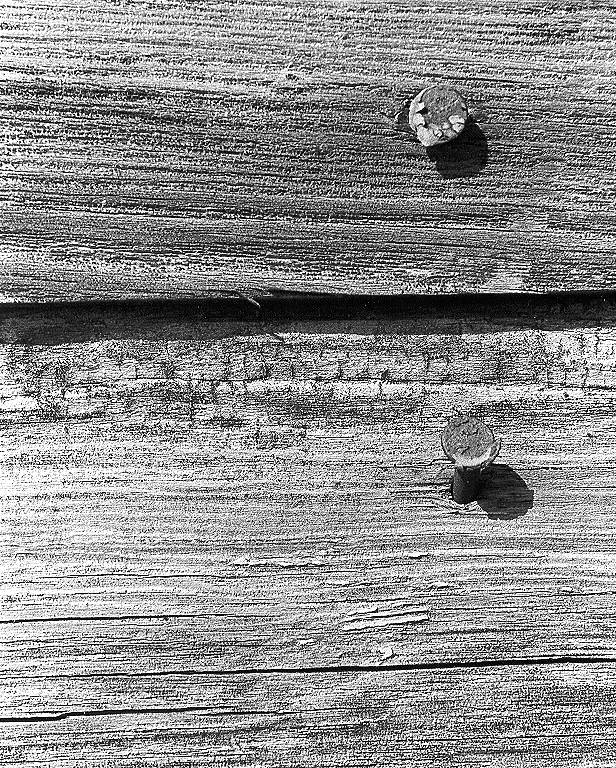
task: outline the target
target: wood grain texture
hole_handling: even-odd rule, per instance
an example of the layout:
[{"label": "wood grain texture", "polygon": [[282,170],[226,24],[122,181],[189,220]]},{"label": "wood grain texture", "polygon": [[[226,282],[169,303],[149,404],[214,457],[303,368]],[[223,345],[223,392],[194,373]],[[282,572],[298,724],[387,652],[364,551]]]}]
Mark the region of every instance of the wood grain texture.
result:
[{"label": "wood grain texture", "polygon": [[[411,764],[427,768],[435,766],[527,766],[579,768],[616,765],[615,731],[616,697],[612,664],[585,669],[576,666],[526,667],[504,675],[500,669],[403,672],[382,671],[300,675],[243,675],[236,678],[206,677],[114,680],[92,678],[85,689],[79,683],[71,686],[70,698],[77,710],[61,721],[0,723],[0,765],[79,768],[83,766],[232,766],[338,768],[402,767]],[[125,698],[137,699],[140,708],[126,711]],[[100,715],[79,715],[78,706],[100,711]],[[101,699],[115,702],[116,709],[101,710]]]},{"label": "wood grain texture", "polygon": [[[261,317],[241,301],[233,311],[201,305],[90,306],[1,309],[1,513],[2,586],[0,621],[0,765],[127,766],[211,765],[445,765],[451,759],[471,765],[614,765],[616,535],[616,299],[511,299],[508,305],[480,298],[437,302],[393,301],[385,308],[375,301],[265,303]],[[504,442],[479,502],[460,508],[449,501],[450,466],[440,448],[440,431],[450,414],[469,411],[482,418]]]},{"label": "wood grain texture", "polygon": [[[193,296],[236,290],[258,294],[281,290],[392,294],[603,289],[616,287],[614,179],[616,14],[609,3],[507,2],[369,2],[318,0],[120,2],[80,0],[0,1],[0,124],[2,128],[2,212],[0,216],[0,295],[10,301]],[[391,107],[430,82],[449,82],[467,96],[475,122],[457,145],[430,153],[392,128]]]}]

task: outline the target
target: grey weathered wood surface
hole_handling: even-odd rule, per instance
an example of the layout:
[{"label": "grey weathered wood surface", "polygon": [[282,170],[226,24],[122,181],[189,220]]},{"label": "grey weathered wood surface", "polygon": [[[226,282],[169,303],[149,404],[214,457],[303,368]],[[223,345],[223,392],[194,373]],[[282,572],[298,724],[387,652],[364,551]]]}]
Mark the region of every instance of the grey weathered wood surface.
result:
[{"label": "grey weathered wood surface", "polygon": [[[538,766],[542,768],[616,765],[614,714],[616,699],[613,665],[605,664],[588,669],[573,665],[529,666],[506,673],[499,669],[404,672],[381,670],[303,675],[261,675],[131,678],[111,684],[107,679],[90,678],[85,697],[78,684],[71,698],[97,710],[101,699],[118,701],[118,709],[95,717],[75,714],[59,721],[0,724],[0,764],[78,768],[85,766],[235,766],[335,768],[434,766]],[[131,712],[121,703],[128,698],[139,701],[141,708]]]},{"label": "grey weathered wood surface", "polygon": [[[3,153],[0,228],[0,295],[9,300],[198,296],[227,289],[261,293],[279,290],[387,293],[539,291],[616,287],[614,182],[616,90],[615,82],[616,16],[612,3],[480,2],[341,2],[334,0],[115,2],[108,0],[0,2],[0,119]],[[400,97],[433,82],[450,82],[468,97],[476,123],[458,146],[429,157],[423,148],[393,130],[385,114]]]},{"label": "grey weathered wood surface", "polygon": [[[438,302],[312,302],[266,305],[261,316],[241,301],[231,313],[204,305],[89,306],[1,309],[1,529],[3,583],[0,634],[0,764],[15,766],[252,765],[256,766],[491,765],[615,765],[616,573],[616,299],[510,299],[506,302],[455,299]],[[499,463],[479,502],[462,509],[449,502],[450,467],[438,444],[442,424],[455,411],[478,414],[504,441]]]}]

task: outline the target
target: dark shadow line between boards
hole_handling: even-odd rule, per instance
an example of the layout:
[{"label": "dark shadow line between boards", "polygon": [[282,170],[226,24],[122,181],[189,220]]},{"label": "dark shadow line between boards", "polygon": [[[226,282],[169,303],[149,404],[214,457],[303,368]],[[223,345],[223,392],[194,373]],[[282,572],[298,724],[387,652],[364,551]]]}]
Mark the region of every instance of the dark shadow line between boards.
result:
[{"label": "dark shadow line between boards", "polygon": [[33,346],[127,339],[166,340],[193,340],[222,338],[237,335],[275,334],[288,328],[301,333],[337,332],[352,332],[372,334],[402,333],[420,335],[454,335],[520,330],[556,331],[594,326],[616,321],[616,291],[521,294],[390,295],[313,294],[271,291],[266,295],[232,293],[199,299],[29,303],[0,304],[0,343]]}]

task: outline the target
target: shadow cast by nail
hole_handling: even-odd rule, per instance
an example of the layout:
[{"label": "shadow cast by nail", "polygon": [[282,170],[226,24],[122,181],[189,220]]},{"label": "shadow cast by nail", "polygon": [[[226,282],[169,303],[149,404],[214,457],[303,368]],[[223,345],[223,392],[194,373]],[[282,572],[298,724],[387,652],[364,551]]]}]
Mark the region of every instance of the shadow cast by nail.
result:
[{"label": "shadow cast by nail", "polygon": [[477,503],[487,514],[489,519],[513,520],[526,514],[533,507],[534,499],[534,493],[520,476],[510,466],[503,464],[493,464],[482,473],[482,484]]},{"label": "shadow cast by nail", "polygon": [[427,149],[427,154],[430,160],[435,162],[437,171],[444,179],[453,179],[473,176],[479,174],[486,165],[489,153],[487,139],[485,135],[477,123],[470,117],[462,133],[455,139],[445,144],[435,146]]}]

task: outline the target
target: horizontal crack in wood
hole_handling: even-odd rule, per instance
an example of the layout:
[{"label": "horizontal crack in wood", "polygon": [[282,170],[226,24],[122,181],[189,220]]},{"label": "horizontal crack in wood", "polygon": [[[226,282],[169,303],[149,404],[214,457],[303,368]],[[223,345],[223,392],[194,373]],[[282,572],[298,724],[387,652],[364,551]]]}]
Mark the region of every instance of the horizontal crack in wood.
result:
[{"label": "horizontal crack in wood", "polygon": [[104,709],[98,710],[78,710],[46,715],[17,716],[13,717],[0,717],[0,723],[35,722],[56,722],[78,717],[98,717],[145,714],[177,714],[196,712],[213,716],[244,715],[279,715],[284,713],[278,710],[224,710],[215,707],[195,706],[173,708],[165,707],[143,708]]},{"label": "horizontal crack in wood", "polygon": [[[99,678],[130,678],[208,676],[207,677],[279,674],[283,675],[370,672],[399,672],[432,671],[534,666],[616,664],[616,656],[556,655],[519,658],[456,660],[437,662],[402,663],[388,665],[370,664],[329,665],[306,667],[275,667],[228,669],[188,669],[135,672],[112,672],[45,675],[20,675],[20,679],[76,679]],[[7,679],[4,674],[0,679]]]}]

